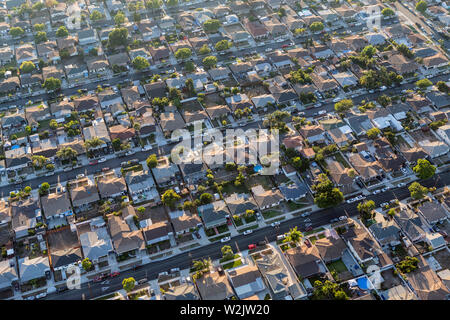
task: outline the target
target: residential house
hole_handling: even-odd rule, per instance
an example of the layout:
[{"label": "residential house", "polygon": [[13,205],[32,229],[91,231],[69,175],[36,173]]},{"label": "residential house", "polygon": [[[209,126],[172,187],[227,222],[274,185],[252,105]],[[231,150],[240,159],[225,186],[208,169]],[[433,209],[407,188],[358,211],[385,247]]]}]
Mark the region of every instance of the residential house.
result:
[{"label": "residential house", "polygon": [[268,190],[264,190],[263,186],[262,185],[258,185],[251,188],[255,201],[260,209],[261,210],[267,209],[279,205],[284,199],[284,198],[281,192],[277,189]]},{"label": "residential house", "polygon": [[38,202],[34,200],[30,197],[25,200],[19,200],[14,202],[10,204],[11,210],[11,228],[13,231],[16,239],[25,237],[29,235],[28,230],[33,229],[37,226],[37,223],[42,222],[42,215],[40,207]]},{"label": "residential house", "polygon": [[117,256],[120,256],[124,254],[135,254],[145,249],[145,242],[144,237],[141,230],[132,230],[128,224],[119,216],[111,215],[108,219],[108,227],[111,237],[114,250]]},{"label": "residential house", "polygon": [[256,266],[250,265],[244,265],[227,271],[227,275],[229,280],[233,287],[235,292],[239,299],[244,299],[257,294],[265,290],[266,290],[261,274]]},{"label": "residential house", "polygon": [[223,200],[218,200],[220,201],[215,201],[209,204],[203,205],[197,208],[199,214],[204,224],[206,229],[214,228],[223,225],[227,223],[227,220],[230,216],[230,211]]},{"label": "residential house", "polygon": [[303,244],[296,247],[288,249],[285,253],[286,258],[294,270],[298,277],[301,277],[302,279],[306,279],[310,277],[322,275],[326,273],[326,269],[321,260],[319,252],[316,246],[308,246]]},{"label": "residential house", "polygon": [[229,300],[235,295],[229,281],[227,276],[223,272],[215,271],[213,272],[206,272],[199,278],[195,282],[199,293],[202,300]]}]

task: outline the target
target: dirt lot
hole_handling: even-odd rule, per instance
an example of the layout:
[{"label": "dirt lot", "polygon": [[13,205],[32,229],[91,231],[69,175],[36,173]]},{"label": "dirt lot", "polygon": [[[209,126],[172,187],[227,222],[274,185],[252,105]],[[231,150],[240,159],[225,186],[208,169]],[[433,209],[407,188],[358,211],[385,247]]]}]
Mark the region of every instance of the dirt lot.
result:
[{"label": "dirt lot", "polygon": [[260,85],[255,85],[253,86],[248,86],[243,89],[244,93],[247,94],[250,99],[253,97],[262,95],[270,93],[269,92],[264,86]]}]

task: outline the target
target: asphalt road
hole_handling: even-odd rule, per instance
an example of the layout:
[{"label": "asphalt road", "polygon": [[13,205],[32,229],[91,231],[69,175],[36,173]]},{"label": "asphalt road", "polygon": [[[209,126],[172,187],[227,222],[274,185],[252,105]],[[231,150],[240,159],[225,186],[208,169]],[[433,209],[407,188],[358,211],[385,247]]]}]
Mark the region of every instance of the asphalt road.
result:
[{"label": "asphalt road", "polygon": [[[160,272],[167,271],[175,267],[182,269],[191,268],[193,260],[196,260],[209,257],[216,259],[221,257],[221,248],[224,244],[220,242],[216,242],[160,261],[156,261],[142,266],[135,270],[130,270],[122,272],[119,277],[110,279],[109,278],[108,283],[85,283],[81,285],[81,289],[70,290],[57,294],[49,294],[45,299],[52,300],[73,300],[90,299],[116,291],[122,288],[121,282],[124,278],[133,277],[137,280],[145,278],[149,280],[155,279]],[[293,227],[298,226],[299,230],[304,231],[305,227],[304,217],[297,217],[281,223],[277,230],[269,226],[264,228],[254,230],[251,234],[246,236],[240,235],[233,238],[227,244],[231,245],[234,251],[245,250],[249,244],[264,240],[271,242],[276,240],[276,236],[286,232]],[[337,207],[325,209],[315,212],[309,216],[313,229],[329,223],[330,220],[346,214],[351,217],[358,215],[357,207],[357,203],[348,204],[344,203]],[[396,198],[400,200],[409,197],[409,192],[406,185],[405,187],[389,190],[381,194],[372,195],[367,198],[369,200],[374,200],[377,206],[382,203]],[[435,187],[439,188],[447,185],[450,181],[450,172],[446,172],[437,175],[430,179],[421,182],[421,184],[427,187]]]}]

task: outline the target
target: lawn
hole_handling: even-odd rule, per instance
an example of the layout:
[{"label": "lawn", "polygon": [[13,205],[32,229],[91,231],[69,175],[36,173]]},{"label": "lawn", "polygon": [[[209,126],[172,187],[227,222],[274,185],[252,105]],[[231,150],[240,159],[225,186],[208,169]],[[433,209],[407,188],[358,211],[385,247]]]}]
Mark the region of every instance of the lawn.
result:
[{"label": "lawn", "polygon": [[296,203],[291,201],[287,202],[286,204],[288,207],[290,211],[292,211],[297,210],[306,206],[305,204]]},{"label": "lawn", "polygon": [[227,225],[222,225],[220,226],[219,226],[215,229],[217,229],[219,233],[223,233],[229,231],[229,229]]},{"label": "lawn", "polygon": [[283,214],[284,212],[281,210],[265,210],[267,211],[263,211],[262,214],[264,218],[265,219],[269,219]]},{"label": "lawn", "polygon": [[249,190],[250,188],[258,185],[262,185],[262,186],[265,190],[269,190],[273,188],[274,187],[269,177],[268,176],[256,175],[251,177],[246,181],[246,185],[248,186]]},{"label": "lawn", "polygon": [[234,256],[230,258],[222,258],[218,261],[221,263],[232,260],[238,259],[240,256],[238,254],[234,254]]},{"label": "lawn", "polygon": [[336,160],[336,161],[340,163],[346,168],[350,168],[350,166],[346,160],[345,160],[340,152],[338,152],[334,155]]},{"label": "lawn", "polygon": [[242,265],[242,260],[238,259],[240,260],[237,260],[231,263],[225,264],[223,265],[223,269],[229,269],[237,267],[241,265]]},{"label": "lawn", "polygon": [[305,236],[311,235],[312,234],[317,233],[321,231],[326,230],[322,227],[320,228],[318,228],[304,233]]},{"label": "lawn", "polygon": [[327,266],[331,273],[331,271],[336,271],[338,274],[349,270],[347,268],[345,265],[342,261],[341,259],[327,264]]}]

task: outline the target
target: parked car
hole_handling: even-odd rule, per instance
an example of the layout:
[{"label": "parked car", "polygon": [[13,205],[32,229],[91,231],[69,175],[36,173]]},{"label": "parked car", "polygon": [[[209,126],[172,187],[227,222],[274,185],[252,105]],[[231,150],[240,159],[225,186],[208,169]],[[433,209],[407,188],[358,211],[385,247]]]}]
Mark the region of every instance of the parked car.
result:
[{"label": "parked car", "polygon": [[341,216],[340,215],[339,220],[343,221],[341,220],[346,220],[347,218],[347,216]]},{"label": "parked car", "polygon": [[111,278],[117,277],[121,274],[118,272],[112,272],[110,275]]},{"label": "parked car", "polygon": [[244,230],[243,235],[248,235],[252,233],[254,231],[251,229],[249,229],[245,231]]},{"label": "parked car", "polygon": [[46,270],[45,273],[46,279],[50,280],[51,278],[51,274],[50,270]]},{"label": "parked car", "polygon": [[104,167],[103,169],[102,167],[102,172],[105,172],[110,170],[110,168],[108,167]]},{"label": "parked car", "polygon": [[36,299],[40,299],[45,298],[47,294],[44,292],[42,293],[41,293],[37,295],[36,294]]},{"label": "parked car", "polygon": [[263,241],[260,241],[256,244],[259,246],[265,246],[267,244],[265,240],[261,240]]},{"label": "parked car", "polygon": [[230,241],[232,239],[228,236],[221,239],[222,244],[223,243]]},{"label": "parked car", "polygon": [[78,180],[79,179],[86,177],[85,176],[84,174],[79,174],[76,176]]},{"label": "parked car", "polygon": [[278,221],[274,222],[270,225],[273,227],[277,227],[280,226],[280,222]]},{"label": "parked car", "polygon": [[99,159],[98,158],[98,163],[102,163],[107,161],[107,159],[103,157]]},{"label": "parked car", "polygon": [[136,152],[132,150],[130,150],[126,152],[125,155],[128,156],[132,155]]},{"label": "parked car", "polygon": [[199,233],[198,232],[194,232],[195,237],[198,239],[202,238],[201,237]]},{"label": "parked car", "polygon": [[68,287],[65,285],[57,288],[57,293],[63,292],[68,290]]},{"label": "parked car", "polygon": [[89,162],[89,165],[94,165],[98,164],[98,160],[93,160]]},{"label": "parked car", "polygon": [[313,229],[312,226],[310,226],[306,228],[305,231],[311,231]]},{"label": "parked car", "polygon": [[248,249],[251,250],[256,248],[256,245],[254,244],[250,244],[249,246],[248,244]]}]

